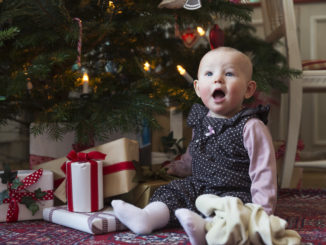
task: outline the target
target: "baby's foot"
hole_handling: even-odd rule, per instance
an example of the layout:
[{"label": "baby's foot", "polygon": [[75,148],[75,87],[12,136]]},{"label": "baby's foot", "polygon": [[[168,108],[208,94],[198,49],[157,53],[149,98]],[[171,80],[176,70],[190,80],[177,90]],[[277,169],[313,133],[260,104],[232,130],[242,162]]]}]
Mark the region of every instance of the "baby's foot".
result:
[{"label": "baby's foot", "polygon": [[167,207],[164,203],[160,202],[155,202],[148,204],[143,210],[131,204],[125,202],[121,200],[113,200],[111,203],[115,214],[118,219],[132,231],[137,234],[147,234],[151,233],[155,229],[162,228],[168,223],[169,217],[169,211]]},{"label": "baby's foot", "polygon": [[201,216],[194,212],[188,209],[176,209],[175,214],[183,228],[187,234],[192,245],[202,245],[206,244],[205,235],[206,235],[205,228],[205,220]]}]

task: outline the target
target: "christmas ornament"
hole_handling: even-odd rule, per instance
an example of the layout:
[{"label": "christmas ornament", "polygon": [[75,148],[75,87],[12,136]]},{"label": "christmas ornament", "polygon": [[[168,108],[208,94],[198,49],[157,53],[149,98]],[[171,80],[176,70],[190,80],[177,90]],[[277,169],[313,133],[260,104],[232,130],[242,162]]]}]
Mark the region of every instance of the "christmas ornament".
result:
[{"label": "christmas ornament", "polygon": [[187,1],[184,6],[185,9],[190,10],[195,10],[200,8],[201,7],[201,3],[200,0],[187,0]]},{"label": "christmas ornament", "polygon": [[157,6],[160,8],[161,8],[178,9],[183,7],[186,2],[186,0],[162,0],[162,2]]},{"label": "christmas ornament", "polygon": [[108,60],[104,68],[106,72],[113,73],[111,74],[117,73],[118,69],[117,66],[113,61],[109,60]]},{"label": "christmas ornament", "polygon": [[179,27],[176,23],[175,26],[175,36],[181,39],[186,47],[191,48],[195,45],[200,38],[200,36],[196,29],[190,28],[190,27],[185,30],[186,31],[181,31],[180,32]]},{"label": "christmas ornament", "polygon": [[74,20],[78,22],[79,28],[79,35],[77,49],[78,54],[76,62],[72,67],[72,70],[78,70],[81,66],[81,56],[82,40],[82,21],[78,18],[74,18]]},{"label": "christmas ornament", "polygon": [[222,31],[216,23],[213,28],[210,30],[209,35],[209,40],[211,48],[212,49],[214,49],[224,45],[224,34],[223,29]]},{"label": "christmas ornament", "polygon": [[189,28],[187,30],[181,33],[181,37],[185,46],[189,48],[192,48],[197,42],[199,40],[200,36],[196,30]]}]

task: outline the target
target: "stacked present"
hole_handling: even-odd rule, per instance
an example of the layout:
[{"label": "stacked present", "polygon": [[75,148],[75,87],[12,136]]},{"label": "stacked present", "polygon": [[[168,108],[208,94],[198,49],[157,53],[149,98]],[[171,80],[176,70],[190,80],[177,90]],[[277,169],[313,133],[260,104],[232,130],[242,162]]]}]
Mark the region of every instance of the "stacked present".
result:
[{"label": "stacked present", "polygon": [[0,171],[0,176],[1,180],[0,187],[0,222],[11,222],[25,220],[29,220],[42,219],[42,209],[53,206],[53,175],[51,171],[40,169],[36,171],[28,170],[10,171],[9,167],[5,165],[4,171]]},{"label": "stacked present", "polygon": [[[137,183],[132,181],[136,174],[133,161],[139,161],[139,145],[137,141],[131,140],[126,138],[122,138],[111,142],[87,149],[82,153],[88,153],[93,151],[97,151],[107,155],[103,162],[103,194],[104,198],[110,197],[121,194],[126,193],[135,187]],[[54,195],[63,202],[66,202],[66,188],[64,178],[65,180],[65,174],[61,167],[62,167],[62,163],[68,160],[65,156],[48,162],[33,166],[33,169],[43,168],[44,169],[51,170],[54,174],[54,181],[56,189]]]},{"label": "stacked present", "polygon": [[[97,146],[78,153],[71,151],[66,158],[60,158],[32,167],[35,168],[43,168],[48,169],[54,172],[54,178],[56,183],[61,182],[54,193],[55,196],[63,202],[67,202],[67,205],[47,208],[43,210],[43,218],[48,221],[93,234],[100,234],[108,232],[127,229],[115,217],[111,208],[107,207],[103,208],[103,200],[106,198],[112,198],[123,195],[130,196],[138,201],[137,204],[148,202],[149,198],[149,191],[147,186],[146,192],[142,191],[143,185],[135,181],[136,173],[134,162],[139,162],[139,146],[137,141],[131,140],[126,138],[122,138],[102,145]],[[143,197],[143,201],[138,200]]]},{"label": "stacked present", "polygon": [[[59,158],[48,162],[33,166],[34,170],[20,171],[16,174],[7,170],[0,174],[3,183],[0,187],[0,221],[13,221],[22,220],[41,219],[93,234],[98,234],[127,229],[115,217],[111,207],[104,207],[104,199],[117,198],[125,195],[126,200],[142,207],[146,205],[154,190],[159,186],[166,183],[165,181],[155,181],[147,183],[137,183],[136,172],[134,162],[139,162],[139,146],[137,141],[122,138],[117,140],[76,153],[73,149],[66,157]],[[53,196],[68,204],[59,206],[53,206]],[[54,192],[54,183],[58,185]]]},{"label": "stacked present", "polygon": [[97,151],[92,151],[87,153],[71,151],[66,158],[70,159],[61,166],[66,175],[66,187],[67,205],[63,206],[48,208],[43,210],[43,218],[48,221],[93,234],[100,234],[125,229],[125,227],[114,217],[112,210],[105,209],[103,210],[104,203],[103,198],[103,161],[107,155]]}]

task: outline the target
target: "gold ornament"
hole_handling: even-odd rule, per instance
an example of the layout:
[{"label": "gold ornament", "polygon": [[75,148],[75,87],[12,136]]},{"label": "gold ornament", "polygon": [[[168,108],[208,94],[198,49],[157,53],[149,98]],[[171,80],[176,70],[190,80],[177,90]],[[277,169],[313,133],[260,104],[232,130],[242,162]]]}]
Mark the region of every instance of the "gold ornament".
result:
[{"label": "gold ornament", "polygon": [[157,6],[160,8],[161,8],[178,9],[183,7],[186,2],[186,0],[162,0],[162,2]]}]

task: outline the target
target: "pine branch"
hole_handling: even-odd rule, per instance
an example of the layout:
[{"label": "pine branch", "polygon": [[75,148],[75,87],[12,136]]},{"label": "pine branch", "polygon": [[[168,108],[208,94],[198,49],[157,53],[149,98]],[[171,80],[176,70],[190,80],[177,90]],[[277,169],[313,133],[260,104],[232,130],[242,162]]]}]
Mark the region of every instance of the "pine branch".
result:
[{"label": "pine branch", "polygon": [[11,27],[5,30],[0,31],[0,47],[3,46],[4,42],[4,41],[9,40],[15,38],[15,36],[19,33],[19,29],[16,27]]}]

